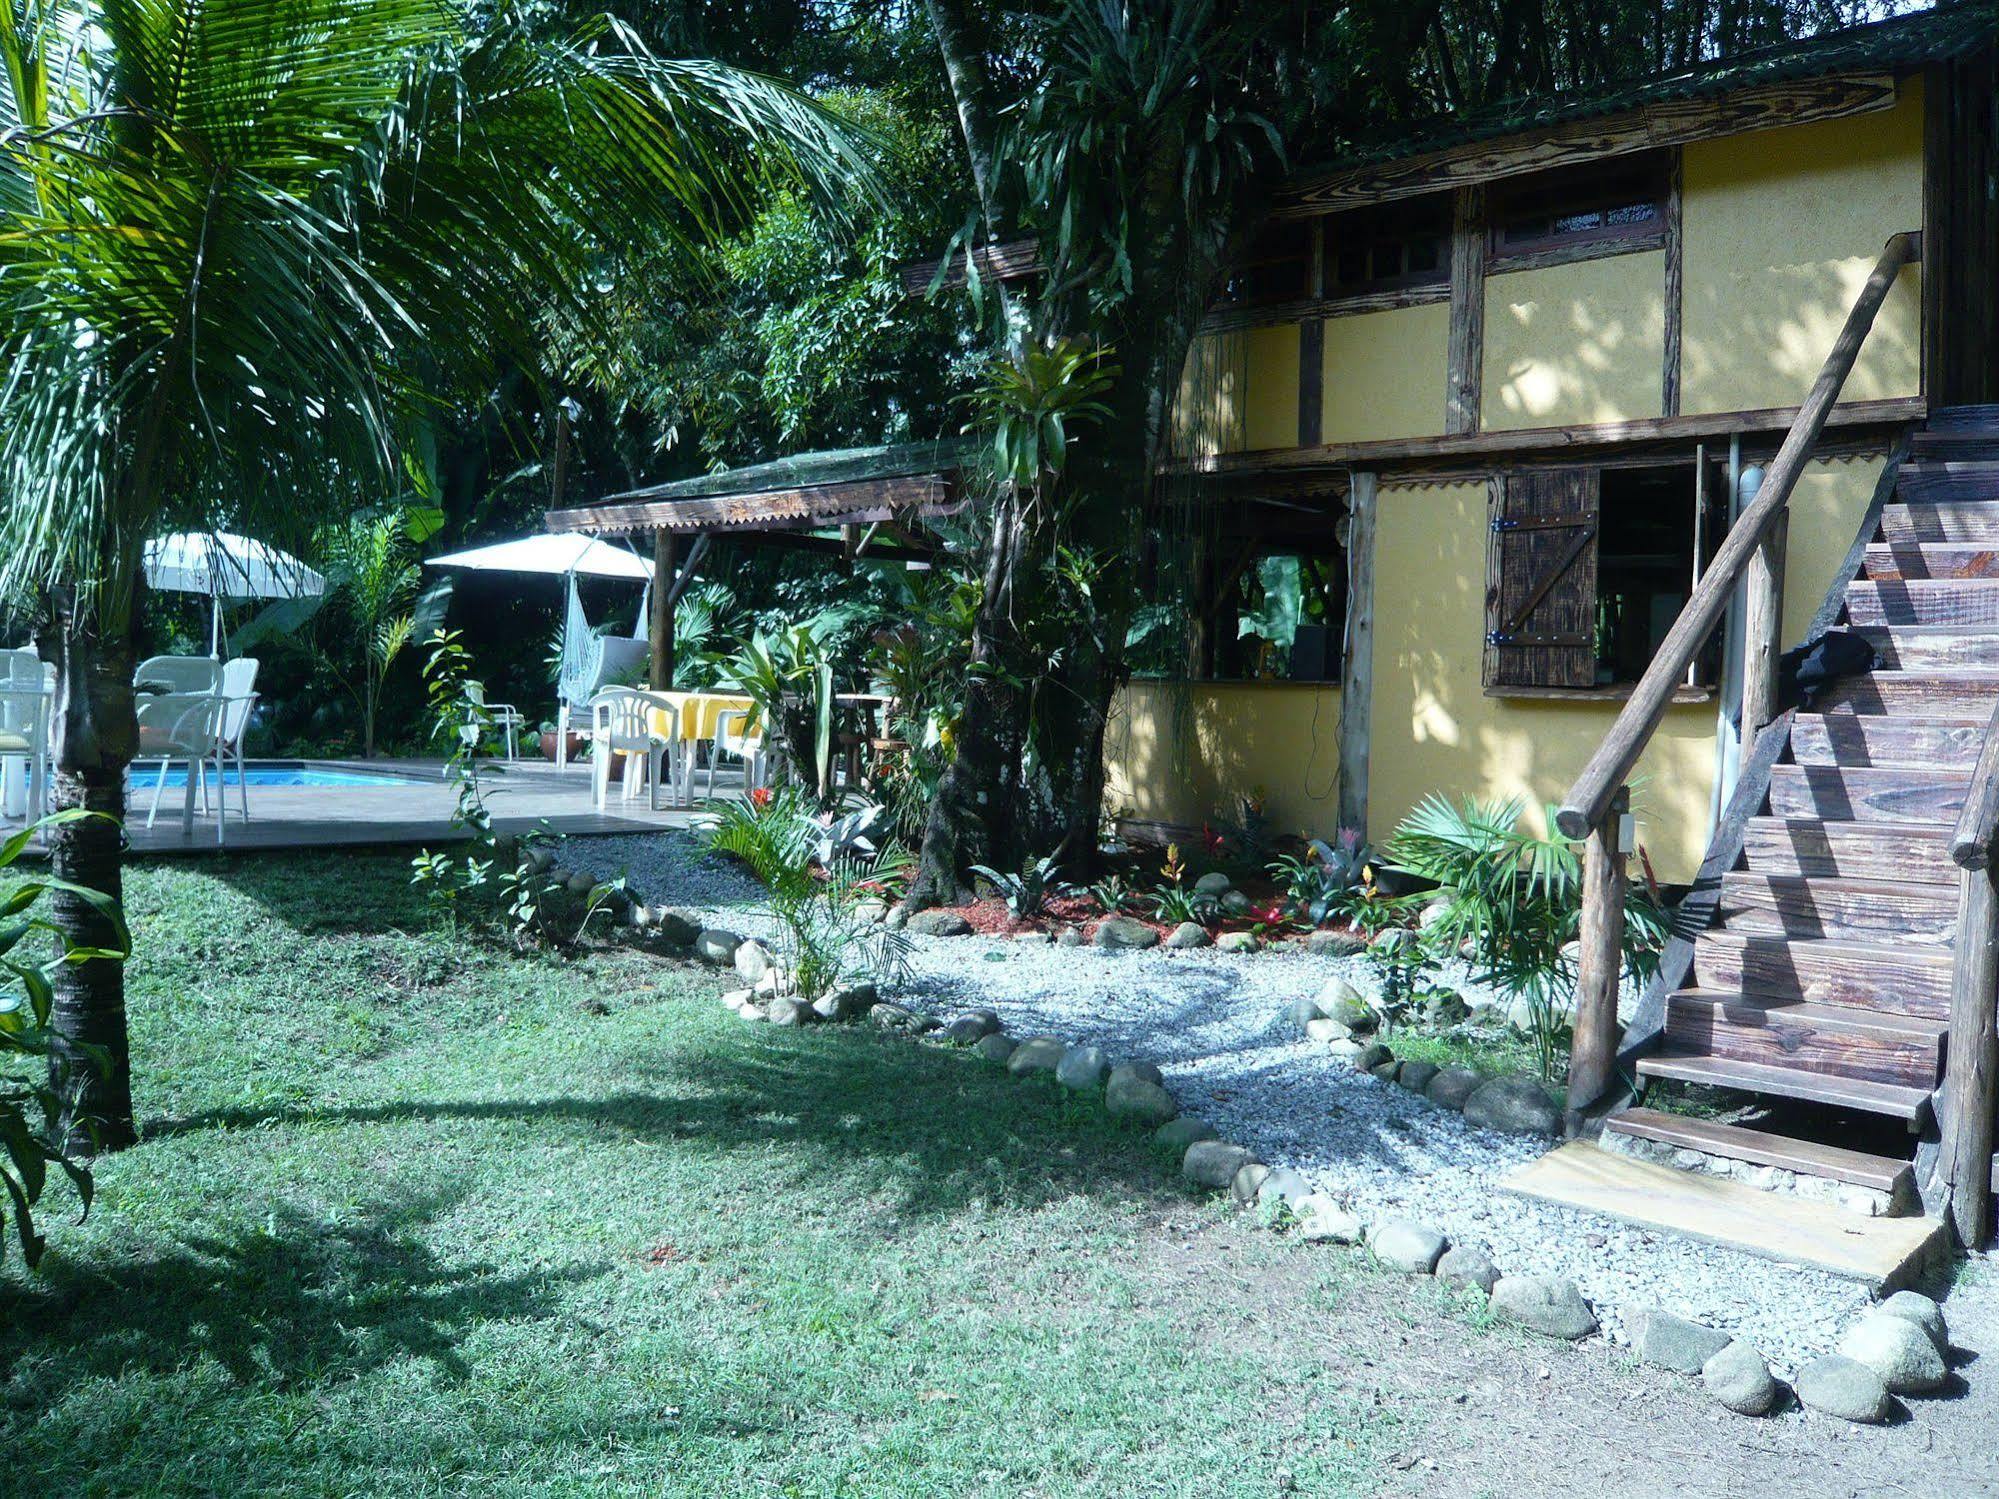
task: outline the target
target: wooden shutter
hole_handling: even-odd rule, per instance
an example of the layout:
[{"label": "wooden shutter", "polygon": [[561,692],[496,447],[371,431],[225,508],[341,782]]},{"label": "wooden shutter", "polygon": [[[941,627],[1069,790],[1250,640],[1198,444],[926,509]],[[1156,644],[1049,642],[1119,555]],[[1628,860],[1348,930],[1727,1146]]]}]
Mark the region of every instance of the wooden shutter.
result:
[{"label": "wooden shutter", "polygon": [[1595,637],[1601,473],[1593,467],[1516,473],[1492,481],[1485,675],[1486,686],[1589,687],[1596,684]]}]

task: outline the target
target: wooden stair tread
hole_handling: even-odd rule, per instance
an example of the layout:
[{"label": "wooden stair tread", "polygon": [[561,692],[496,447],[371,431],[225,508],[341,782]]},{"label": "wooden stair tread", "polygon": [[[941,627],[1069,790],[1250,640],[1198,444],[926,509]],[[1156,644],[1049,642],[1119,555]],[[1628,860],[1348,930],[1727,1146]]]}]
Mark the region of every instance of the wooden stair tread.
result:
[{"label": "wooden stair tread", "polygon": [[1639,1058],[1637,1069],[1641,1075],[1816,1102],[1878,1114],[1919,1125],[1930,1116],[1930,1090],[1906,1085],[1825,1075],[1809,1070],[1666,1050]]},{"label": "wooden stair tread", "polygon": [[1872,879],[1804,878],[1761,874],[1754,871],[1737,871],[1724,875],[1716,913],[1723,924],[1743,930],[1760,930],[1788,936],[1815,938],[1863,933],[1928,939],[1926,945],[1935,946],[1954,931],[1959,895],[1954,887]]},{"label": "wooden stair tread", "polygon": [[1849,617],[1855,624],[1992,623],[1999,620],[1999,578],[1971,578],[1967,579],[1926,579],[1891,581],[1857,580],[1849,583],[1844,597]]},{"label": "wooden stair tread", "polygon": [[1696,935],[1692,971],[1700,985],[1773,995],[1788,995],[1853,1009],[1873,1009],[1936,1020],[1948,1018],[1953,958],[1948,948],[1850,940],[1785,938],[1714,927]]},{"label": "wooden stair tread", "polygon": [[[1854,713],[1959,718],[1989,718],[1995,701],[1999,699],[1999,667],[1953,667],[1925,669],[1876,670],[1831,682],[1816,704],[1821,711],[1842,708]],[[1882,587],[1950,587],[1942,584],[1889,584]],[[1999,594],[1993,596],[1993,620],[1999,623]]]},{"label": "wooden stair tread", "polygon": [[1892,544],[1909,544],[1989,541],[1999,537],[1999,506],[1988,500],[1934,500],[1891,503],[1883,507],[1878,530],[1884,542]]},{"label": "wooden stair tread", "polygon": [[1989,722],[1989,714],[1941,715],[1900,714],[1892,716],[1843,712],[1795,714],[1793,718],[1790,748],[1798,763],[1905,768],[1927,765],[1962,767],[1967,773],[1975,763]]},{"label": "wooden stair tread", "polygon": [[1808,1070],[1830,1077],[1865,1080],[1928,1090],[1940,1081],[1944,1026],[1938,1021],[1864,1008],[1849,1008],[1786,996],[1766,996],[1749,992],[1684,989],[1669,996],[1664,1036],[1668,1047],[1681,1054]]},{"label": "wooden stair tread", "polygon": [[1864,766],[1780,765],[1773,767],[1767,805],[1772,814],[1794,820],[1856,821],[1913,824],[1947,824],[1956,822],[1969,787],[1971,768],[1950,766],[1883,767]]},{"label": "wooden stair tread", "polygon": [[1893,1291],[1916,1279],[1946,1244],[1944,1224],[1925,1218],[1865,1217],[1842,1209],[1708,1175],[1675,1170],[1609,1152],[1587,1142],[1575,1140],[1502,1179],[1504,1189],[1534,1199],[1735,1248],[1761,1257],[1809,1266],[1863,1282],[1879,1294]]},{"label": "wooden stair tread", "polygon": [[1635,1106],[1605,1120],[1605,1133],[1622,1134],[1729,1159],[1857,1185],[1893,1195],[1913,1183],[1913,1168],[1910,1162],[1710,1120],[1692,1118]]},{"label": "wooden stair tread", "polygon": [[1744,831],[1744,861],[1751,872],[1808,878],[1841,877],[1857,878],[1892,877],[1956,888],[1958,875],[1948,856],[1951,828],[1941,823],[1907,823],[1891,821],[1828,821],[1822,818],[1769,815],[1749,818]]},{"label": "wooden stair tread", "polygon": [[1999,577],[1999,542],[1921,542],[1870,544],[1863,553],[1863,575],[1874,580],[1960,579],[1986,579]]},{"label": "wooden stair tread", "polygon": [[1999,463],[1970,457],[1947,457],[1904,461],[1896,477],[1896,494],[1909,499],[1940,497],[1966,499],[1999,498]]},{"label": "wooden stair tread", "polygon": [[1926,430],[1959,430],[1984,427],[1999,428],[1999,403],[1965,403],[1935,408],[1929,414],[1926,421]]},{"label": "wooden stair tread", "polygon": [[1850,631],[1867,642],[1881,659],[1885,670],[1926,670],[1999,665],[1999,623],[1983,625],[1874,625],[1849,627]]}]

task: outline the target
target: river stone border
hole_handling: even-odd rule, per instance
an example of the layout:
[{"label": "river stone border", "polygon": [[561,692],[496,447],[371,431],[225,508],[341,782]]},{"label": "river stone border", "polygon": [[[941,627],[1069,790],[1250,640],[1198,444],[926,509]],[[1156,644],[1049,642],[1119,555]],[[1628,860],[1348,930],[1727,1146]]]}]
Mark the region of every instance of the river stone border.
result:
[{"label": "river stone border", "polygon": [[[723,1004],[747,1021],[793,1025],[868,1017],[890,1032],[964,1049],[1016,1076],[1043,1075],[1068,1090],[1099,1094],[1111,1116],[1154,1125],[1153,1144],[1177,1158],[1183,1180],[1262,1211],[1264,1225],[1309,1245],[1332,1244],[1366,1250],[1376,1265],[1436,1282],[1463,1300],[1478,1299],[1489,1318],[1551,1340],[1574,1342],[1601,1335],[1597,1317],[1572,1279],[1505,1273],[1481,1247],[1457,1244],[1429,1225],[1397,1216],[1370,1225],[1351,1205],[1314,1191],[1298,1172],[1268,1167],[1250,1148],[1225,1140],[1208,1121],[1182,1113],[1155,1064],[1112,1058],[1095,1044],[1009,1036],[992,1010],[971,1010],[945,1024],[877,997],[872,984],[844,986],[814,1007],[765,987],[783,976],[773,967],[756,990],[738,988],[722,994]],[[1857,1423],[1880,1424],[1902,1411],[1895,1395],[1947,1392],[1952,1351],[1941,1306],[1920,1292],[1900,1291],[1861,1314],[1836,1353],[1800,1369],[1795,1392],[1786,1388],[1756,1349],[1722,1332],[1654,1307],[1625,1309],[1624,1324],[1640,1329],[1634,1350],[1643,1363],[1696,1378],[1719,1407],[1750,1418],[1778,1412],[1793,1393],[1803,1408]],[[1494,1084],[1504,1084],[1508,1108],[1525,1097],[1527,1115],[1538,1114],[1537,1092],[1557,1121],[1545,1129],[1530,1121],[1523,1131],[1551,1135],[1559,1129],[1559,1108],[1538,1082],[1523,1075],[1491,1078],[1468,1069],[1421,1066],[1419,1093],[1441,1107],[1460,1108]],[[1378,1039],[1361,1046],[1343,1020],[1334,1046],[1350,1048],[1354,1065],[1395,1086],[1408,1068]],[[737,970],[735,955],[745,944],[732,933],[700,930],[689,944],[700,961]],[[1290,1018],[1301,1028],[1334,1019],[1318,1004],[1296,1006]],[[1120,1093],[1132,1099],[1132,1106],[1117,1107]]]}]

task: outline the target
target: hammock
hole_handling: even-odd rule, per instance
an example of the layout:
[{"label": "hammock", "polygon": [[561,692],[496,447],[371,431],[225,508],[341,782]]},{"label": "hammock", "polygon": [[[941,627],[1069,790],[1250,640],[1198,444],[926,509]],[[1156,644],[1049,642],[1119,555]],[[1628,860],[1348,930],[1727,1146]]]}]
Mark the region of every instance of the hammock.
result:
[{"label": "hammock", "polygon": [[557,696],[562,703],[578,706],[586,704],[606,685],[625,678],[650,659],[650,646],[646,631],[650,586],[641,605],[637,635],[632,638],[597,635],[582,607],[576,575],[572,573],[568,580]]}]

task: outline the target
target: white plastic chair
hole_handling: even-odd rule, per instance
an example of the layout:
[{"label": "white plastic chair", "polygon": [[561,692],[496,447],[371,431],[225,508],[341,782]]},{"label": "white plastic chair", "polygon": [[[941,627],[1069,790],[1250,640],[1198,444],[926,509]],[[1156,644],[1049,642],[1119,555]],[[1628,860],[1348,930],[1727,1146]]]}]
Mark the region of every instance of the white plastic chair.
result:
[{"label": "white plastic chair", "polygon": [[[659,791],[662,778],[671,780],[679,762],[679,709],[663,695],[628,688],[611,688],[598,692],[591,700],[594,799],[598,812],[605,811],[613,755],[644,756],[651,810],[659,810]],[[622,796],[628,801],[636,796],[635,764],[628,761],[622,781]],[[653,726],[654,714],[664,715],[667,727],[664,735]],[[669,783],[670,800],[675,788]]]},{"label": "white plastic chair", "polygon": [[216,760],[219,811],[226,816],[226,767],[233,763],[238,779],[241,816],[246,823],[249,819],[244,741],[258,695],[254,690],[260,664],[255,658],[230,659],[222,668],[219,689],[223,704],[219,724]]},{"label": "white plastic chair", "polygon": [[49,772],[49,716],[52,699],[51,683],[45,665],[31,648],[0,652],[0,760],[18,761],[26,778],[24,807],[27,820],[33,822],[46,812]]},{"label": "white plastic chair", "polygon": [[143,660],[134,672],[134,684],[143,697],[161,692],[176,693],[216,692],[220,683],[222,664],[216,658],[161,655]]},{"label": "white plastic chair", "polygon": [[718,764],[725,754],[743,761],[745,793],[764,784],[764,737],[760,723],[754,710],[726,709],[717,714],[707,770],[706,797],[712,801],[715,796],[715,780]]},{"label": "white plastic chair", "polygon": [[[192,834],[197,781],[204,778],[209,761],[219,762],[222,717],[228,700],[213,690],[202,692],[174,692],[140,697],[137,706],[139,737],[139,759],[160,761],[147,827],[152,827],[158,811],[168,767],[173,760],[186,760],[188,769],[182,818],[184,835]],[[218,789],[217,846],[225,841],[226,817]]]}]

